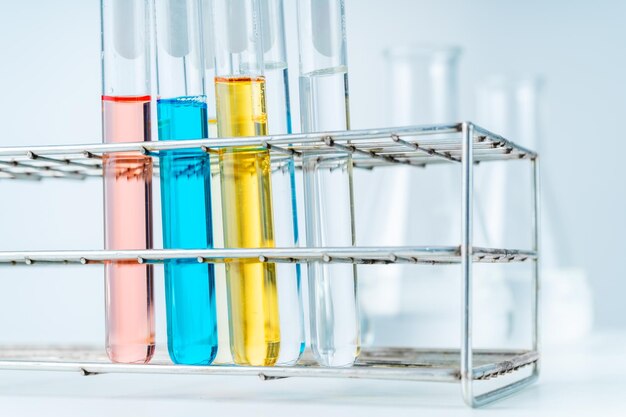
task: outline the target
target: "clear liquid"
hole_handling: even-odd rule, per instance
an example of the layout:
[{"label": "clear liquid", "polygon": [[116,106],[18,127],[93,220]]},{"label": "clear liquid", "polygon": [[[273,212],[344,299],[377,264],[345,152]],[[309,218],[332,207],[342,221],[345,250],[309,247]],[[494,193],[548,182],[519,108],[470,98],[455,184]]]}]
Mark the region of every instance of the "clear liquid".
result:
[{"label": "clear liquid", "polygon": [[[275,365],[280,349],[280,328],[275,265],[253,261],[227,262],[226,269],[229,298],[231,350],[235,364],[262,366]],[[248,147],[221,149],[219,153],[224,240],[225,248],[251,248],[274,247],[271,183],[271,165],[268,151]],[[255,136],[267,134],[267,119],[265,103],[265,80],[261,77],[256,78],[246,77],[227,78],[217,77],[216,82],[216,93],[219,137]]]},{"label": "clear liquid", "polygon": [[[218,349],[213,364],[232,364],[233,362],[230,345],[229,315],[228,308],[228,300],[225,265],[222,263],[214,264],[216,309],[217,317],[218,343]],[[219,171],[219,165],[215,163],[216,159],[213,159],[211,178],[213,230],[213,243],[215,248],[224,248],[224,241],[222,219],[221,192],[221,187]],[[218,137],[217,124],[217,115],[209,113],[208,120],[208,131],[210,139]],[[209,111],[214,110],[215,105],[209,105]],[[214,96],[214,87],[213,94],[209,96]]]},{"label": "clear liquid", "polygon": [[[155,346],[153,284],[153,266],[129,263],[114,262],[105,264],[105,294],[106,346],[107,354],[112,361],[123,363],[146,363],[152,358]],[[141,249],[152,249],[152,159],[138,153],[116,153],[103,156],[105,250]],[[150,141],[150,97],[120,97],[102,96],[103,138],[105,143]]]},{"label": "clear liquid", "polygon": [[[234,362],[232,357],[230,343],[229,315],[228,306],[228,294],[226,272],[224,263],[218,263],[214,265],[215,271],[215,282],[216,304],[218,323],[218,352],[212,364],[231,364]],[[224,236],[223,232],[221,196],[221,181],[219,169],[219,165],[214,162],[212,169],[211,183],[212,191],[213,233],[214,231],[214,248],[224,248]]]},{"label": "clear liquid", "polygon": [[[165,287],[167,316],[168,350],[173,363],[192,365],[197,364],[211,364],[217,352],[217,329],[214,272],[214,265],[187,262],[165,263]],[[164,249],[200,249],[213,247],[211,201],[211,169],[209,155],[201,151],[180,150],[161,152],[160,171]],[[207,138],[207,107],[203,96],[157,100],[159,141]]]},{"label": "clear liquid", "polygon": [[[339,367],[352,365],[360,352],[359,313],[356,293],[357,289],[356,269],[355,265],[327,265],[311,262],[308,267],[311,331],[311,347],[319,363],[325,366]],[[354,226],[352,172],[352,157],[347,153],[340,169],[321,168],[318,162],[320,154],[311,153],[303,155],[304,198],[305,203],[307,247],[351,246],[355,243]],[[300,77],[301,116],[303,132],[349,130],[349,103],[347,68],[339,67],[333,69],[307,74]]]},{"label": "clear liquid", "polygon": [[[301,289],[301,271],[300,264],[276,264],[280,316],[281,346],[277,364],[284,365],[293,365],[300,359],[305,347],[304,322]],[[295,167],[295,162],[291,159],[284,161],[279,169],[274,166],[272,176],[274,223],[274,231],[275,243],[277,247],[298,247],[298,224],[296,200]],[[286,134],[292,132],[287,68],[285,64],[268,64],[265,71],[268,124],[270,134]]]}]

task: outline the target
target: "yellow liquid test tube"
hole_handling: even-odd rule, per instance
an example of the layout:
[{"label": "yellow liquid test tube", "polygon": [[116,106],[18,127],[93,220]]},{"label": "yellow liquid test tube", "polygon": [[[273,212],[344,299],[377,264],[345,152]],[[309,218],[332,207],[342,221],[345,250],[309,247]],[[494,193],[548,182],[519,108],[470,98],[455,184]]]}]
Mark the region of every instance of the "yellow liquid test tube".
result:
[{"label": "yellow liquid test tube", "polygon": [[[280,333],[275,264],[254,261],[239,261],[226,263],[227,281],[229,300],[231,349],[235,363],[240,365],[267,366],[274,365],[279,355],[280,343]],[[243,147],[239,148],[224,148],[219,151],[224,237],[224,243],[226,248],[251,248],[274,247],[271,184],[271,166],[269,152],[264,148]],[[265,107],[265,81],[263,77],[234,76],[230,77],[215,77],[218,129],[219,137],[261,136],[267,134],[267,117]]]}]

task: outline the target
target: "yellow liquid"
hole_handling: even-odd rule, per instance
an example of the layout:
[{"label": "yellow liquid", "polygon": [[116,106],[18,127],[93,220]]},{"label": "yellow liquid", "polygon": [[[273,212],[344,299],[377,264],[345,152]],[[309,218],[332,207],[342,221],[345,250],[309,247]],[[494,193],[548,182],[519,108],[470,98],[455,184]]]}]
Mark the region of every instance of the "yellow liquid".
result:
[{"label": "yellow liquid", "polygon": [[[275,364],[280,349],[280,334],[275,265],[254,261],[228,262],[226,268],[229,301],[231,348],[234,362],[241,365],[268,366]],[[246,147],[221,149],[219,155],[224,236],[224,243],[226,248],[241,248],[274,247],[271,195],[271,168],[269,152],[263,149]],[[217,77],[216,82],[216,93],[219,137],[259,136],[267,134],[267,117],[265,107],[265,80],[261,77],[245,77],[227,78]]]}]

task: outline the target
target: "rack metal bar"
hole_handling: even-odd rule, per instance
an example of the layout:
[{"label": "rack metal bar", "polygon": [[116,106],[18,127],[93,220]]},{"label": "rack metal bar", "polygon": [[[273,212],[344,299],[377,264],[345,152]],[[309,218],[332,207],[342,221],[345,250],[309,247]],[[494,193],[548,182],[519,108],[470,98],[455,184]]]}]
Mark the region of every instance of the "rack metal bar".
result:
[{"label": "rack metal bar", "polygon": [[[532,245],[533,251],[536,255],[533,260],[532,282],[531,301],[532,305],[531,309],[532,331],[532,349],[539,352],[540,348],[540,340],[539,336],[540,332],[540,298],[541,294],[540,275],[540,258],[539,253],[541,245],[540,239],[541,233],[540,211],[541,197],[540,166],[538,155],[531,160],[532,178],[532,194],[531,192],[533,240]],[[538,378],[540,371],[540,365],[538,361],[534,366],[533,374]]]},{"label": "rack metal bar", "polygon": [[64,165],[67,166],[69,165],[81,168],[92,169],[97,169],[103,167],[99,164],[91,164],[79,162],[69,159],[65,158],[61,159],[52,158],[36,154],[36,153],[31,151],[28,155],[27,153],[28,158],[35,161],[36,160],[47,162],[54,164]]},{"label": "rack metal bar", "polygon": [[74,170],[66,170],[58,168],[53,166],[47,165],[42,165],[30,164],[22,162],[14,161],[0,161],[0,164],[4,165],[8,167],[12,167],[31,170],[36,172],[30,172],[31,175],[39,175],[36,171],[45,172],[51,172],[57,176],[62,176],[70,178],[79,179],[84,179],[84,175],[80,171]]},{"label": "rack metal bar", "polygon": [[[462,284],[462,337],[460,365],[461,387],[463,397],[466,404],[474,408],[481,407],[509,396],[513,394],[537,380],[539,376],[539,310],[539,255],[533,258],[531,313],[532,323],[532,350],[536,357],[532,364],[533,368],[531,374],[521,379],[479,395],[474,393],[474,381],[492,377],[488,374],[483,378],[475,378],[477,369],[473,367],[475,356],[472,337],[472,314],[473,302],[472,298],[473,264],[475,260],[472,247],[473,243],[473,168],[476,161],[472,139],[476,131],[483,134],[498,138],[503,145],[509,147],[510,142],[505,139],[470,124],[463,124],[462,171],[462,230],[461,261],[463,277]],[[532,187],[531,199],[532,211],[532,244],[533,252],[539,254],[539,181],[538,156],[534,153],[523,148],[519,147],[525,153],[524,157],[529,156],[531,161]]]},{"label": "rack metal bar", "polygon": [[366,150],[358,148],[353,145],[345,145],[336,143],[332,137],[333,136],[329,136],[324,139],[326,145],[332,148],[336,148],[348,153],[361,155],[366,157],[374,159],[378,159],[389,163],[402,164],[408,163],[406,161],[402,161],[392,156],[387,155],[383,155],[379,153],[372,150]]},{"label": "rack metal bar", "polygon": [[[41,157],[49,157],[53,155],[75,155],[86,159],[88,154],[93,157],[107,153],[122,152],[157,152],[163,150],[192,149],[198,148],[215,149],[227,147],[260,146],[267,144],[288,150],[298,150],[298,146],[313,145],[325,147],[324,138],[332,137],[335,142],[349,143],[358,147],[375,139],[389,139],[393,145],[393,137],[436,135],[444,133],[455,134],[460,133],[460,124],[452,125],[434,125],[412,126],[399,128],[374,129],[297,134],[250,137],[169,141],[137,142],[106,144],[41,146],[27,147],[4,147],[0,149],[0,158],[17,157],[28,158],[32,153]],[[483,135],[496,141],[502,142],[513,149],[521,151],[530,155],[536,154],[484,129],[480,128]],[[421,145],[436,146],[442,142],[435,140],[431,142],[422,141]],[[467,125],[475,126],[467,121]]]},{"label": "rack metal bar", "polygon": [[37,181],[41,179],[41,176],[37,175],[38,174],[26,173],[19,173],[11,171],[6,169],[0,168],[0,173],[2,173],[9,176],[9,179],[19,179],[33,181]]},{"label": "rack metal bar", "polygon": [[392,135],[392,140],[397,143],[414,150],[423,152],[430,156],[436,156],[443,159],[455,162],[460,162],[459,158],[455,158],[445,152],[442,152],[429,147],[421,146],[417,143],[406,141],[402,139],[396,135]]},{"label": "rack metal bar", "polygon": [[536,152],[524,147],[517,144],[503,137],[477,125],[473,124],[472,125],[475,131],[485,136],[494,140],[500,141],[508,147],[522,152],[529,155],[533,158],[538,156]]},{"label": "rack metal bar", "polygon": [[[474,408],[479,408],[490,404],[494,402],[508,397],[514,394],[533,383],[538,379],[538,375],[533,374],[520,380],[480,395],[474,397],[469,405]],[[536,367],[536,361],[534,365]]]},{"label": "rack metal bar", "polygon": [[249,137],[171,141],[137,142],[131,142],[108,144],[40,146],[30,147],[5,147],[0,150],[0,157],[15,156],[27,157],[29,152],[33,152],[39,155],[57,155],[74,154],[79,155],[89,152],[94,155],[115,152],[135,152],[186,149],[199,148],[203,146],[209,149],[214,148],[252,146],[262,146],[263,142],[272,145],[286,145],[291,148],[291,143],[324,145],[323,137],[332,136],[337,140],[362,142],[373,139],[390,137],[391,134],[429,135],[439,133],[451,133],[458,132],[458,125],[425,125],[400,128],[373,129],[359,130],[280,135]]},{"label": "rack metal bar", "polygon": [[[461,158],[461,124],[451,125],[411,126],[407,127],[353,131],[325,132],[308,134],[239,138],[203,139],[172,141],[102,144],[0,148],[0,163],[8,166],[3,172],[13,174],[23,174],[23,170],[29,170],[29,175],[38,175],[42,178],[71,178],[80,179],[97,175],[102,172],[101,164],[88,162],[101,159],[106,153],[135,152],[152,157],[156,167],[161,152],[178,149],[199,149],[213,154],[221,148],[237,146],[251,146],[269,149],[274,160],[293,157],[297,165],[302,155],[308,152],[314,152],[324,158],[324,164],[331,164],[336,155],[350,152],[357,167],[369,169],[379,166],[398,164],[405,164],[422,167],[435,163],[450,163],[459,162]],[[474,159],[477,163],[483,161],[533,158],[536,154],[481,128],[480,133],[472,136]],[[73,170],[63,169],[62,166],[72,166]],[[46,174],[54,170],[58,175]]]},{"label": "rack metal bar", "polygon": [[527,353],[518,355],[507,360],[503,361],[496,365],[491,364],[475,366],[472,372],[472,378],[475,380],[486,380],[507,374],[517,370],[529,364],[533,364],[537,362],[539,358],[539,355],[537,351],[530,351]]},{"label": "rack metal bar", "polygon": [[[109,373],[166,374],[221,375],[259,376],[264,380],[289,377],[325,377],[444,382],[458,382],[460,378],[458,366],[459,351],[440,349],[402,349],[401,355],[395,348],[365,348],[354,366],[346,368],[335,368],[321,367],[305,357],[294,367],[255,367],[228,365],[194,366],[174,365],[166,358],[155,357],[149,365],[110,363],[102,348],[74,346],[64,348],[21,346],[0,348],[0,370],[67,371],[79,372],[84,375],[91,375]],[[537,353],[532,351],[513,350],[499,352],[477,351],[476,356],[478,365],[472,376],[475,380],[498,377],[535,363],[538,359]]]},{"label": "rack metal bar", "polygon": [[58,169],[45,165],[37,165],[14,161],[4,161],[0,160],[0,164],[7,168],[0,168],[0,172],[3,172],[12,175],[14,179],[18,179],[39,180],[45,178],[68,178],[81,180],[84,179],[84,175],[73,171]]},{"label": "rack metal bar", "polygon": [[[73,264],[94,264],[112,262],[147,263],[162,263],[170,261],[180,261],[217,263],[247,260],[258,262],[279,262],[302,263],[312,262],[368,264],[417,263],[421,261],[429,263],[460,263],[461,252],[457,245],[447,247],[374,247],[276,248],[226,249],[178,249],[122,250],[62,251],[34,251],[0,252],[0,265]],[[536,258],[536,252],[528,250],[507,249],[475,248],[471,257],[477,262],[494,263],[522,262]]]},{"label": "rack metal bar", "polygon": [[461,388],[464,400],[470,406],[474,406],[473,382],[472,373],[473,366],[472,323],[472,245],[473,239],[472,235],[473,205],[473,150],[472,146],[473,128],[471,124],[463,123],[462,128],[463,135],[461,164],[462,174],[462,198],[461,211],[462,215],[461,240],[462,295],[461,306],[461,316],[462,320],[461,337],[461,351],[460,364]]}]

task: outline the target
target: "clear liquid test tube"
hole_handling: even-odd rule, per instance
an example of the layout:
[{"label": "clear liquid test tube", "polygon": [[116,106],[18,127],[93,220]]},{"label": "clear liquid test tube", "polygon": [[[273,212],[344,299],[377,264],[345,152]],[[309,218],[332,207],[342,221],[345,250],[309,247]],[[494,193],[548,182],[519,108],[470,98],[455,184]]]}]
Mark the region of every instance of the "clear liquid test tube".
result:
[{"label": "clear liquid test tube", "polygon": [[[300,53],[300,99],[302,132],[313,132],[343,130],[349,129],[348,79],[344,0],[298,0],[298,26]],[[355,265],[309,263],[308,268],[312,349],[320,365],[336,367],[352,365],[360,352],[359,316],[356,269]],[[310,152],[303,155],[304,198],[307,247],[354,246],[355,240],[352,174],[352,157],[347,152],[341,160],[326,161],[320,153]]]},{"label": "clear liquid test tube", "polygon": [[[213,18],[215,33],[217,126],[219,137],[261,136],[268,134],[265,93],[265,79],[263,75],[263,52],[259,26],[260,5],[259,0],[213,0]],[[274,236],[271,183],[271,165],[269,151],[262,147],[231,147],[219,149],[224,245],[229,248],[245,248],[274,247]],[[235,363],[243,365],[270,366],[276,363],[280,348],[280,326],[275,264],[256,261],[227,262],[226,268],[229,303],[230,333],[231,351]]]},{"label": "clear liquid test tube", "polygon": [[[202,5],[200,0],[155,0],[158,98],[157,103],[158,134],[160,140],[182,140],[208,138],[207,106],[205,92],[205,71],[202,16]],[[217,352],[217,325],[215,296],[214,265],[185,261],[174,261],[164,264],[167,327],[169,356],[174,363],[192,365],[211,364]],[[213,247],[211,200],[211,162],[207,152],[196,150],[161,151],[160,156],[160,170],[163,240],[163,248],[168,249],[200,249]]]},{"label": "clear liquid test tube", "polygon": [[[151,67],[151,0],[101,0],[102,104],[103,138],[104,143],[151,141]],[[105,264],[105,291],[106,351],[111,361],[123,363],[147,363],[154,353],[155,343],[153,293],[153,267],[149,265],[113,262]],[[105,246],[107,250],[152,249],[152,159],[139,153],[127,152],[103,155]]]},{"label": "clear liquid test tube", "polygon": [[[263,44],[266,87],[266,99],[269,134],[290,134],[292,129],[287,58],[285,42],[284,8],[283,0],[263,0],[261,4],[261,29]],[[277,365],[291,365],[297,362],[304,350],[305,342],[301,287],[301,271],[300,264],[276,263],[280,318],[281,346]],[[285,157],[281,154],[281,160],[273,167],[272,176],[275,243],[277,247],[298,247],[298,220],[297,216],[295,166],[293,157]]]}]

